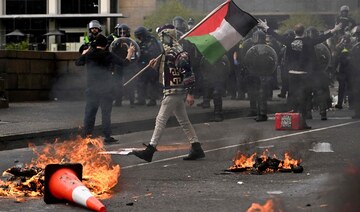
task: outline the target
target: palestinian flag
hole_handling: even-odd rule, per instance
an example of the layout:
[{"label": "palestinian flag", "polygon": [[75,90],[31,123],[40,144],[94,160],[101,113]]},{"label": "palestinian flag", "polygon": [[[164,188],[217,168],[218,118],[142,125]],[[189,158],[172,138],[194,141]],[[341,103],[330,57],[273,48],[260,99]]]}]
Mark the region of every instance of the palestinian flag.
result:
[{"label": "palestinian flag", "polygon": [[256,19],[248,13],[242,10],[231,0],[228,0],[219,6],[206,17],[196,26],[190,31],[184,35],[182,37],[194,44],[204,57],[212,64],[219,60],[223,55],[233,47],[258,23]]}]

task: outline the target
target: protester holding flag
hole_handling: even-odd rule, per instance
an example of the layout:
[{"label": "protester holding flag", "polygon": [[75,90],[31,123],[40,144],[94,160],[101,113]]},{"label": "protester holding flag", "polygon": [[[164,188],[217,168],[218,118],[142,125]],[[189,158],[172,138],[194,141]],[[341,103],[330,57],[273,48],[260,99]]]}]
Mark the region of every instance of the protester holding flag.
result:
[{"label": "protester holding flag", "polygon": [[149,62],[149,66],[154,69],[159,68],[159,73],[161,82],[163,85],[163,94],[164,94],[160,109],[156,118],[156,122],[150,144],[146,145],[146,150],[133,151],[134,155],[148,162],[151,162],[158,143],[166,126],[166,124],[171,115],[175,115],[175,116],[191,144],[190,154],[182,159],[187,160],[194,160],[206,157],[194,129],[188,117],[186,110],[184,98],[189,105],[193,105],[194,101],[194,97],[192,93],[195,78],[191,68],[189,57],[187,53],[177,41],[176,36],[176,28],[172,25],[165,25],[157,29],[157,31],[165,51],[161,59],[159,67],[156,66],[158,61],[154,58]]}]

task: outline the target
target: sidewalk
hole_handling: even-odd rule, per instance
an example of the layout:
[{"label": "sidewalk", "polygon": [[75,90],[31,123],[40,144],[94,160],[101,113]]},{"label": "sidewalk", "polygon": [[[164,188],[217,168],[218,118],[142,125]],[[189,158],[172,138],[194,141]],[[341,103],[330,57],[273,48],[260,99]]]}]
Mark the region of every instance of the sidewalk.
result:
[{"label": "sidewalk", "polygon": [[[85,101],[50,101],[47,102],[10,103],[9,108],[4,109],[0,109],[0,150],[27,147],[28,140],[35,143],[51,141],[55,138],[65,138],[69,136],[77,135],[81,126],[83,121]],[[112,116],[112,130],[114,135],[153,129],[155,121],[159,108],[159,100],[157,106],[136,106],[131,108],[128,101],[125,100],[122,107],[113,107]],[[245,117],[249,112],[249,100],[231,100],[227,96],[223,101],[224,118],[227,119],[239,117]],[[196,104],[201,102],[201,99],[196,99],[194,107],[187,106],[187,109],[191,122],[195,124],[197,123],[210,122],[213,117],[213,105],[211,101],[211,108],[205,109],[196,106]],[[269,106],[269,113],[281,111],[285,109],[285,100],[277,97],[278,92],[275,90],[273,100],[268,102]],[[101,112],[99,109],[96,120],[96,131],[100,130],[101,120]],[[168,127],[177,126],[176,120],[172,116],[167,125]]]}]

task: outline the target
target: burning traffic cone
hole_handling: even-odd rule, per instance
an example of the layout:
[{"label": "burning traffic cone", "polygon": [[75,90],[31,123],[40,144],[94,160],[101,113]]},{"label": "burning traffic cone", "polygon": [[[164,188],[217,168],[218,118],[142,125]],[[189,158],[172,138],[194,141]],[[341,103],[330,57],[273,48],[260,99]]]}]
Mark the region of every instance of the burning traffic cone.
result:
[{"label": "burning traffic cone", "polygon": [[45,171],[44,201],[48,204],[62,202],[66,200],[74,202],[86,207],[92,210],[101,212],[105,212],[106,210],[105,206],[97,199],[92,195],[88,188],[83,185],[80,179],[82,179],[82,165],[77,163],[78,164],[50,164],[46,166]]}]

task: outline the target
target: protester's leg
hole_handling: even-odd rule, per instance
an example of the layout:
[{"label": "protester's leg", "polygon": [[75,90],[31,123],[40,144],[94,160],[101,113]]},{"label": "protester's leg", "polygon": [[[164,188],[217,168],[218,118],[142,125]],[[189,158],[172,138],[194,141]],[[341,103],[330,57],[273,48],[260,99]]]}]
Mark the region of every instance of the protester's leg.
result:
[{"label": "protester's leg", "polygon": [[84,124],[81,137],[82,136],[84,138],[92,134],[94,130],[94,128],[96,116],[97,111],[99,107],[99,101],[98,99],[95,95],[91,94],[86,94],[86,102],[85,111]]},{"label": "protester's leg", "polygon": [[198,138],[194,129],[190,121],[189,120],[186,110],[186,105],[185,107],[184,98],[186,98],[182,95],[176,95],[178,96],[174,96],[174,103],[176,100],[176,107],[174,108],[174,112],[173,112],[176,118],[183,130],[190,143],[198,142]]},{"label": "protester's leg", "polygon": [[164,97],[161,103],[160,109],[157,116],[155,126],[151,140],[149,145],[145,145],[147,149],[138,151],[133,151],[133,154],[138,157],[148,162],[151,162],[152,160],[153,155],[156,150],[156,147],[161,137],[166,126],[166,124],[170,116],[174,110],[176,105],[175,106],[176,102],[173,101],[173,96],[169,95]]},{"label": "protester's leg", "polygon": [[188,139],[191,144],[191,147],[188,156],[187,156],[182,159],[187,160],[194,160],[202,158],[206,157],[205,156],[205,154],[202,148],[195,131],[188,117],[184,101],[184,96],[176,96],[177,100],[176,98],[177,105],[174,111],[174,114]]},{"label": "protester's leg", "polygon": [[176,101],[174,101],[175,95],[168,95],[163,98],[156,120],[155,127],[151,138],[150,145],[156,147],[161,137],[166,126],[166,124],[176,107]]},{"label": "protester's leg", "polygon": [[100,104],[101,111],[102,115],[102,131],[105,138],[105,142],[110,142],[115,141],[115,140],[111,138],[111,121],[112,103],[113,99],[110,97],[105,97],[101,99]]}]

